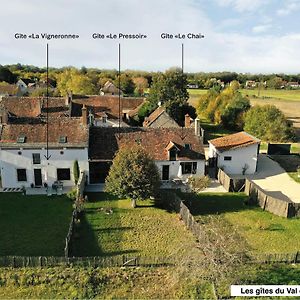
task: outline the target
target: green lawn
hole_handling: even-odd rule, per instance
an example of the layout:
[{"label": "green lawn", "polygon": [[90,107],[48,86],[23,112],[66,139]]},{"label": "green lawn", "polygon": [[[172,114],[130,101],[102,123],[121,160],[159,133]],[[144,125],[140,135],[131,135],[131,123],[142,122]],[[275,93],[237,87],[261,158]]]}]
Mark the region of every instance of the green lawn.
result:
[{"label": "green lawn", "polygon": [[252,96],[262,98],[264,97],[277,99],[284,101],[288,100],[289,101],[296,101],[296,102],[300,101],[300,90],[286,90],[266,89],[262,89],[258,95],[258,89],[241,89],[240,92],[245,96],[247,95],[251,97]]},{"label": "green lawn", "polygon": [[24,196],[20,193],[0,193],[0,226],[1,230],[0,239],[0,255],[37,256],[64,256],[65,239],[71,218],[72,206],[70,199],[64,196],[54,196],[50,197],[42,195],[28,196]]},{"label": "green lawn", "polygon": [[222,218],[237,229],[238,233],[245,239],[252,250],[257,253],[293,253],[300,250],[300,218],[288,219],[274,215],[265,211],[258,207],[249,207],[243,203],[247,198],[245,194],[241,193],[223,193],[219,194],[207,193],[202,193],[199,195],[186,195],[187,203],[190,206],[192,214],[200,221],[204,223],[213,222],[215,218]]},{"label": "green lawn", "polygon": [[[85,216],[78,227],[76,231],[78,235],[74,249],[74,256],[108,256],[122,254],[132,254],[134,253],[147,256],[167,256],[178,253],[182,253],[182,249],[191,249],[195,244],[195,240],[191,233],[185,228],[175,213],[169,213],[163,210],[154,207],[151,201],[138,202],[139,207],[132,209],[130,200],[119,200],[105,193],[89,194],[89,201],[93,201],[86,204],[86,211]],[[107,214],[107,208],[112,208],[113,214]]]}]

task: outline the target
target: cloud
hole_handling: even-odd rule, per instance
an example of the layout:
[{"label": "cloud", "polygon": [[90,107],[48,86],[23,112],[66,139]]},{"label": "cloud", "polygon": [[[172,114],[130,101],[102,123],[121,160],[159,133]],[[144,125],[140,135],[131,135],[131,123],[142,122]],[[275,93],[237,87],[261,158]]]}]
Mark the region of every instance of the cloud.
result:
[{"label": "cloud", "polygon": [[299,10],[300,8],[300,1],[296,0],[289,0],[291,1],[286,1],[286,2],[283,8],[277,10],[277,12],[276,12],[278,16],[286,16],[290,14]]},{"label": "cloud", "polygon": [[262,33],[266,32],[272,27],[271,24],[265,24],[263,25],[258,25],[253,27],[252,30],[253,33]]},{"label": "cloud", "polygon": [[215,3],[216,1],[218,5],[223,6],[228,6],[232,7],[237,11],[241,13],[246,12],[253,12],[269,3],[271,1],[269,0],[215,0]]}]

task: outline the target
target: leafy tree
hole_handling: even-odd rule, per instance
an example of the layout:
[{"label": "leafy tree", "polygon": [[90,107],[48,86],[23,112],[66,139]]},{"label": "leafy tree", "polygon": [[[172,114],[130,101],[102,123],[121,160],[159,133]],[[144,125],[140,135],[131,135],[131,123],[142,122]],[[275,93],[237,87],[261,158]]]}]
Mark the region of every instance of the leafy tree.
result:
[{"label": "leafy tree", "polygon": [[182,103],[186,103],[189,98],[189,95],[186,88],[187,84],[187,78],[186,74],[182,73],[182,70],[178,68],[173,68],[166,71],[165,74],[161,73],[157,73],[153,78],[153,81],[150,89],[149,96],[149,101],[156,105],[160,102],[163,104],[169,101],[171,102],[174,101]]},{"label": "leafy tree", "polygon": [[196,109],[192,106],[186,103],[182,103],[179,101],[168,101],[170,102],[166,103],[166,110],[169,115],[181,126],[184,126],[185,120],[185,115],[188,114],[189,114],[190,117],[194,119],[197,117],[196,113]]},{"label": "leafy tree", "polygon": [[133,207],[136,207],[136,200],[139,199],[143,200],[155,195],[159,186],[160,178],[157,168],[154,162],[140,146],[135,145],[131,147],[122,147],[118,152],[114,159],[108,176],[106,179],[105,190],[120,197],[126,197],[131,198]]},{"label": "leafy tree", "polygon": [[148,88],[148,82],[146,78],[142,77],[135,77],[137,78],[133,78],[133,82],[134,82],[136,89],[135,87],[135,92],[138,96],[142,96],[143,95],[146,88]]},{"label": "leafy tree", "polygon": [[4,81],[10,83],[14,83],[16,80],[16,76],[6,67],[0,65],[0,81]]},{"label": "leafy tree", "polygon": [[261,106],[257,105],[251,108],[245,115],[245,123],[244,130],[257,137],[265,141],[281,142],[285,142],[290,140],[293,136],[293,132],[291,127],[281,110],[280,110],[273,105],[265,105]]},{"label": "leafy tree", "polygon": [[77,184],[79,179],[80,170],[78,160],[75,160],[73,164],[73,168],[74,180],[75,184]]},{"label": "leafy tree", "polygon": [[[124,73],[120,75],[120,88],[123,92],[124,94],[131,95],[133,94],[135,89],[135,85],[133,81],[127,74]],[[117,87],[119,87],[119,77],[118,75],[114,82],[114,85]]]},{"label": "leafy tree", "polygon": [[276,89],[280,89],[283,84],[284,84],[282,78],[277,76],[272,77],[271,79],[267,81],[267,85],[269,88]]}]

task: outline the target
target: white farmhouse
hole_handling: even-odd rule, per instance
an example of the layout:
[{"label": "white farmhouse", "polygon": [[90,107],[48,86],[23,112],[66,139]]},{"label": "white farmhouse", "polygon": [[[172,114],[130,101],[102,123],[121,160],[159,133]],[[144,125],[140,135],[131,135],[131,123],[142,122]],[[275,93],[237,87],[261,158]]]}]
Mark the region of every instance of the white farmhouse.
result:
[{"label": "white farmhouse", "polygon": [[87,126],[83,125],[80,119],[75,119],[64,118],[60,119],[49,119],[49,144],[48,153],[50,159],[46,160],[47,151],[46,144],[46,123],[43,121],[37,124],[1,124],[0,149],[0,162],[2,186],[4,188],[39,187],[47,185],[50,186],[56,181],[62,181],[64,186],[74,186],[73,165],[76,159],[79,163],[80,170],[88,174],[88,131]]},{"label": "white farmhouse", "polygon": [[260,140],[254,137],[246,132],[237,133],[214,139],[209,141],[209,154],[210,166],[216,166],[222,169],[228,174],[252,174],[256,172],[257,166],[257,161],[259,150]]}]

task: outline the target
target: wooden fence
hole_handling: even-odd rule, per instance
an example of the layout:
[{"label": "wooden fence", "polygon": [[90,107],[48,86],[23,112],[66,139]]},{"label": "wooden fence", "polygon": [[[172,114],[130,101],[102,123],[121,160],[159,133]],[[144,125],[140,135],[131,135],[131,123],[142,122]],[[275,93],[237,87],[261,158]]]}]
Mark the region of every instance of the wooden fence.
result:
[{"label": "wooden fence", "polygon": [[290,217],[300,216],[300,203],[295,203],[290,200],[289,201],[270,196],[256,184],[250,180],[246,178],[245,187],[245,192],[249,197],[249,204],[253,204],[258,205],[264,210],[268,211],[276,215],[289,218]]},{"label": "wooden fence", "polygon": [[0,267],[11,267],[15,268],[24,267],[44,267],[67,266],[94,267],[128,267],[145,266],[150,267],[169,266],[173,266],[176,262],[174,258],[166,257],[155,257],[137,256],[123,255],[114,256],[100,257],[99,256],[93,257],[46,257],[42,256],[38,257],[9,256],[0,256]]}]

